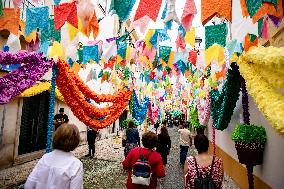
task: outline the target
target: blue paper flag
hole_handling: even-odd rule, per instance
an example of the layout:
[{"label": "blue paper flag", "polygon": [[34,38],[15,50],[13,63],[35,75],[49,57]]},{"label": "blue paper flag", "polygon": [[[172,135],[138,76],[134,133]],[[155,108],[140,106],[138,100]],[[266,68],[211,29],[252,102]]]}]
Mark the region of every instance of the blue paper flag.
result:
[{"label": "blue paper flag", "polygon": [[159,41],[164,41],[171,38],[169,36],[167,33],[167,30],[163,29],[156,29],[154,35],[151,37],[150,42],[155,48],[157,45],[158,39],[158,35],[159,37]]},{"label": "blue paper flag", "polygon": [[227,42],[226,49],[228,50],[229,54],[229,58],[231,59],[234,53],[241,53],[242,51],[240,43],[235,39],[233,40],[228,43]]},{"label": "blue paper flag", "polygon": [[181,60],[177,61],[176,63],[178,67],[184,75],[186,68],[186,67],[185,63]]},{"label": "blue paper flag", "polygon": [[27,8],[26,13],[26,19],[25,34],[28,35],[33,31],[37,29],[38,27],[42,33],[44,32],[48,32],[49,22],[49,8],[46,6],[43,7]]},{"label": "blue paper flag", "polygon": [[95,63],[99,63],[99,59],[98,46],[96,45],[94,46],[83,46],[83,63],[86,63],[90,61],[91,60],[93,60],[97,62]]},{"label": "blue paper flag", "polygon": [[44,56],[47,56],[49,46],[49,42],[47,41],[45,41],[40,44],[40,49],[38,51],[43,53]]},{"label": "blue paper flag", "polygon": [[166,2],[165,6],[164,10],[163,10],[161,19],[165,19],[168,7],[167,8],[167,4]]},{"label": "blue paper flag", "polygon": [[5,52],[9,52],[9,46],[5,45],[4,47],[3,45],[3,51]]},{"label": "blue paper flag", "polygon": [[143,123],[146,118],[147,113],[149,104],[149,98],[147,97],[145,97],[143,101],[140,103],[135,91],[133,89],[132,98],[132,117],[136,119],[140,126]]},{"label": "blue paper flag", "polygon": [[164,29],[166,30],[170,30],[172,27],[173,20],[171,20],[165,24]]},{"label": "blue paper flag", "polygon": [[126,56],[127,44],[126,42],[120,42],[118,45],[117,54],[121,56],[123,60]]},{"label": "blue paper flag", "polygon": [[54,4],[57,6],[60,2],[62,0],[54,0]]},{"label": "blue paper flag", "polygon": [[186,31],[182,25],[179,25],[178,32],[180,36],[185,37],[186,33]]}]

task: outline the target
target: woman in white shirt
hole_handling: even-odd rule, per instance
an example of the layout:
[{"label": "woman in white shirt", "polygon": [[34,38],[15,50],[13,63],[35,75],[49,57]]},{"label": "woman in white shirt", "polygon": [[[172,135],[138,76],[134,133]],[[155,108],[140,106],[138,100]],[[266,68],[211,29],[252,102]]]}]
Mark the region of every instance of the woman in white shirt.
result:
[{"label": "woman in white shirt", "polygon": [[53,151],[44,155],[39,161],[36,165],[32,172],[29,176],[25,184],[24,188],[27,189],[83,189],[83,166],[82,162],[78,159],[71,153],[78,145],[80,141],[80,136],[78,128],[72,124],[62,124],[55,132],[53,138]]}]

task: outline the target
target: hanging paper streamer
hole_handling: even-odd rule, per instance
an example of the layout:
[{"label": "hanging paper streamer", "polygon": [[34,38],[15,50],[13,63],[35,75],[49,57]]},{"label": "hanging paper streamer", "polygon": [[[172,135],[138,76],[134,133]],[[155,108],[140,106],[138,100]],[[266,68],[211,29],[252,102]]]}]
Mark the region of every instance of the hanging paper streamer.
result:
[{"label": "hanging paper streamer", "polygon": [[210,118],[210,95],[209,95],[205,98],[207,99],[201,99],[197,105],[198,111],[198,118],[201,125],[207,126]]},{"label": "hanging paper streamer", "polygon": [[156,29],[153,36],[151,37],[150,42],[153,45],[151,46],[157,47],[158,40],[158,36],[159,36],[159,40],[160,42],[170,39],[169,35],[168,35],[166,30],[164,29]]},{"label": "hanging paper streamer", "polygon": [[76,28],[78,28],[78,22],[77,9],[76,2],[71,2],[73,3],[63,3],[58,6],[55,6],[54,9],[54,16],[55,30],[57,30],[61,28],[64,24],[66,22],[67,22]]},{"label": "hanging paper streamer", "polygon": [[51,87],[49,101],[49,110],[47,126],[48,130],[47,131],[47,140],[46,149],[46,153],[48,153],[52,151],[52,145],[53,127],[54,110],[55,108],[55,98],[56,80],[57,68],[56,64],[54,64],[52,70]]},{"label": "hanging paper streamer", "polygon": [[111,5],[110,11],[111,10],[115,10],[115,12],[118,16],[121,22],[122,22],[126,21],[129,17],[133,7],[136,1],[137,0],[112,0]]},{"label": "hanging paper streamer", "polygon": [[138,121],[139,125],[141,125],[144,121],[146,119],[149,103],[149,98],[147,97],[145,97],[143,101],[140,103],[138,99],[137,95],[135,91],[133,91],[132,96],[132,117]]},{"label": "hanging paper streamer", "polygon": [[86,63],[90,61],[91,60],[96,61],[94,62],[99,63],[99,61],[98,46],[96,45],[94,46],[83,46],[83,63]]},{"label": "hanging paper streamer", "polygon": [[214,127],[218,130],[223,130],[227,128],[228,127],[236,105],[237,100],[239,99],[240,85],[240,74],[238,68],[238,67],[234,62],[231,66],[232,69],[229,69],[226,78],[227,78],[223,86],[221,93],[217,90],[215,89],[211,90],[210,95],[210,100],[211,114],[214,125]]},{"label": "hanging paper streamer", "polygon": [[196,47],[195,46],[195,28],[193,27],[191,27],[190,31],[186,32],[185,38],[184,39],[187,44],[191,45],[192,48]]},{"label": "hanging paper streamer", "polygon": [[168,8],[166,15],[165,20],[164,18],[164,23],[166,23],[170,21],[174,21],[178,24],[180,25],[180,22],[177,16],[176,10],[175,7],[176,0],[169,0],[165,1],[167,2],[167,10]]},{"label": "hanging paper streamer", "polygon": [[[2,30],[6,29],[12,33],[16,35],[18,35],[19,30],[20,14],[20,9],[6,8],[5,9],[4,7],[2,16],[0,18],[0,30]],[[1,7],[0,9],[0,14],[1,12]]]},{"label": "hanging paper streamer", "polygon": [[185,37],[186,33],[186,32],[185,28],[181,25],[179,25],[178,29],[178,33],[180,36]]},{"label": "hanging paper streamer", "polygon": [[161,19],[165,19],[168,8],[167,3],[166,3],[162,13]]},{"label": "hanging paper streamer", "polygon": [[205,27],[205,49],[207,49],[215,43],[216,43],[224,47],[226,46],[227,32],[228,34],[227,24],[223,23],[225,24],[223,24],[208,26]]},{"label": "hanging paper streamer", "polygon": [[[212,0],[202,0],[201,3],[201,16],[202,24],[204,25],[209,21],[215,16],[218,14],[219,15],[226,18],[227,20],[231,22],[232,20],[232,0],[224,0],[220,1]],[[255,0],[258,1],[260,0]]]},{"label": "hanging paper streamer", "polygon": [[154,125],[158,120],[159,109],[158,106],[154,105],[153,103],[149,102],[149,110],[148,114],[152,125]]},{"label": "hanging paper streamer", "polygon": [[39,80],[49,69],[53,65],[54,61],[47,61],[43,60],[41,54],[32,53],[20,52],[14,55],[10,53],[6,52],[0,52],[0,63],[5,65],[16,64],[23,64],[22,66],[6,75],[0,79],[0,104],[5,104],[11,101],[15,97],[21,94],[25,90],[35,84],[35,82]]},{"label": "hanging paper streamer", "polygon": [[185,6],[183,10],[183,13],[181,19],[182,24],[186,31],[189,31],[192,24],[193,19],[194,17],[197,13],[197,12],[194,0],[186,0]]},{"label": "hanging paper streamer", "polygon": [[38,28],[39,28],[42,33],[44,32],[48,32],[49,22],[49,8],[46,6],[43,7],[27,8],[26,13],[26,19],[25,34],[28,35],[32,32]]},{"label": "hanging paper streamer", "polygon": [[159,12],[162,2],[162,0],[154,0],[156,1],[148,0],[140,0],[134,19],[134,21],[139,20],[141,18],[142,18],[147,15],[148,16],[154,21],[156,21],[158,16]]},{"label": "hanging paper streamer", "polygon": [[244,51],[247,52],[250,48],[254,46],[258,46],[258,37],[256,35],[252,34],[247,34],[244,40]]},{"label": "hanging paper streamer", "polygon": [[3,16],[3,5],[1,0],[0,3],[0,17]]}]

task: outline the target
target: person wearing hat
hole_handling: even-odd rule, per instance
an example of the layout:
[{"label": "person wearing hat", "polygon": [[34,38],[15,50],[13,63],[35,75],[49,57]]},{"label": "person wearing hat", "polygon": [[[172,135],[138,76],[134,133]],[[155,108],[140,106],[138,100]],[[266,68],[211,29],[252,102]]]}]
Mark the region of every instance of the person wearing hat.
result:
[{"label": "person wearing hat", "polygon": [[69,121],[69,119],[67,115],[65,114],[64,113],[64,108],[60,108],[59,110],[59,114],[56,114],[54,117],[54,123],[55,129],[56,131],[58,127],[64,123],[68,123]]}]

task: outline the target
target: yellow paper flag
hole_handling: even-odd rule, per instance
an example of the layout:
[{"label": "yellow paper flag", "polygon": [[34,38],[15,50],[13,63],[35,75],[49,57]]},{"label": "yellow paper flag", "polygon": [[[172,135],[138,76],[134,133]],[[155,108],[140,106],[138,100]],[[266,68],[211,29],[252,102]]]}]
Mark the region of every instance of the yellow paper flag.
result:
[{"label": "yellow paper flag", "polygon": [[171,51],[168,62],[168,66],[172,69],[173,67],[174,55],[174,51]]},{"label": "yellow paper flag", "polygon": [[155,32],[155,29],[149,29],[145,37],[145,42],[146,48],[150,49],[152,46],[151,42],[150,44],[150,39],[151,39]]},{"label": "yellow paper flag", "polygon": [[54,41],[52,46],[50,47],[49,56],[51,58],[59,58],[64,59],[65,55],[65,49],[63,49],[62,45],[56,41]]},{"label": "yellow paper flag", "polygon": [[73,26],[71,24],[67,23],[67,27],[69,35],[71,41],[73,41],[77,34],[78,34],[79,30]]},{"label": "yellow paper flag", "polygon": [[127,46],[126,53],[126,60],[129,61],[130,59],[130,46]]},{"label": "yellow paper flag", "polygon": [[185,42],[190,45],[194,48],[195,46],[195,28],[193,27],[191,27],[190,31],[186,32],[185,38]]},{"label": "yellow paper flag", "polygon": [[216,60],[218,64],[220,68],[221,67],[225,60],[224,53],[224,48],[221,46],[217,44],[214,44],[205,51],[205,55],[206,65],[207,66],[212,62],[210,61]]}]

